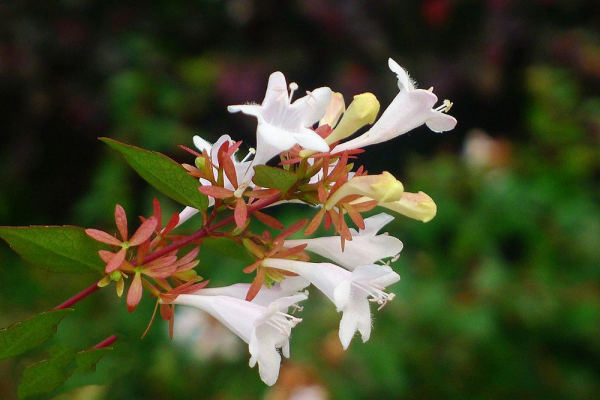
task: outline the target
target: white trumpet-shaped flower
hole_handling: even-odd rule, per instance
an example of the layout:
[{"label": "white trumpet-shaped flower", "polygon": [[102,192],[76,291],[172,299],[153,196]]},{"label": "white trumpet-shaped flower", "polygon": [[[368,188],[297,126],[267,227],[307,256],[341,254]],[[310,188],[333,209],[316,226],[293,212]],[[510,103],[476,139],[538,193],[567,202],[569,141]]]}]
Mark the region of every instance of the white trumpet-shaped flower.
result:
[{"label": "white trumpet-shaped flower", "polygon": [[[243,300],[235,297],[219,295],[215,296],[196,294],[181,294],[172,302],[175,304],[192,306],[206,312],[221,322],[248,344],[251,357],[249,362],[250,368],[258,363],[260,377],[268,385],[273,385],[278,377],[282,354],[286,357],[290,356],[289,340],[292,328],[302,320],[292,316],[283,311],[308,297],[304,294],[299,294],[292,296],[280,298],[266,306]],[[281,349],[281,353],[277,349]]]},{"label": "white trumpet-shaped flower", "polygon": [[[276,72],[270,75],[264,100],[261,105],[252,104],[244,105],[233,105],[228,107],[229,112],[242,112],[256,117],[258,121],[256,154],[251,166],[264,163],[281,152],[288,150],[296,144],[306,149],[322,152],[329,152],[329,147],[323,138],[310,128],[323,117],[330,102],[332,95],[331,89],[327,87],[318,88],[292,103],[291,101],[294,91],[297,87],[295,83],[290,84],[291,92],[289,94],[285,76],[280,72]],[[248,173],[252,175],[254,170],[250,169]]]},{"label": "white trumpet-shaped flower", "polygon": [[400,253],[404,245],[398,238],[385,234],[376,235],[383,227],[395,218],[385,213],[381,213],[364,219],[365,229],[357,231],[351,228],[352,240],[345,242],[345,246],[343,250],[342,249],[339,236],[333,236],[308,239],[286,240],[285,247],[293,247],[303,244],[307,244],[306,250],[316,253],[331,260],[335,263],[351,271],[362,265],[374,264],[376,262],[385,258],[393,257]]},{"label": "white trumpet-shaped flower", "polygon": [[437,96],[428,90],[416,89],[408,74],[403,68],[390,58],[388,62],[390,68],[397,76],[400,91],[375,124],[368,131],[356,138],[335,147],[335,152],[360,148],[392,139],[424,124],[428,126],[433,132],[443,132],[453,129],[457,122],[455,118],[445,113],[449,110],[452,104],[447,100],[439,107],[433,108],[437,101]]},{"label": "white trumpet-shaped flower", "polygon": [[343,348],[347,349],[355,333],[359,331],[364,343],[369,339],[371,331],[371,315],[368,301],[377,302],[381,307],[395,296],[391,293],[389,294],[383,291],[387,286],[400,280],[400,276],[388,266],[374,264],[359,266],[351,272],[334,264],[328,263],[314,263],[280,259],[264,259],[263,266],[294,272],[310,281],[313,285],[327,296],[334,304],[338,312],[342,312],[342,318],[340,323],[339,336]]},{"label": "white trumpet-shaped flower", "polygon": [[[302,289],[306,288],[311,283],[307,280],[299,276],[288,277],[282,281],[271,286],[270,288],[262,287],[256,296],[252,300],[253,303],[266,306],[280,298],[301,294]],[[241,299],[245,299],[251,285],[244,283],[238,283],[226,287],[208,288],[203,288],[192,294],[208,296],[215,296],[222,295],[229,296]]]}]

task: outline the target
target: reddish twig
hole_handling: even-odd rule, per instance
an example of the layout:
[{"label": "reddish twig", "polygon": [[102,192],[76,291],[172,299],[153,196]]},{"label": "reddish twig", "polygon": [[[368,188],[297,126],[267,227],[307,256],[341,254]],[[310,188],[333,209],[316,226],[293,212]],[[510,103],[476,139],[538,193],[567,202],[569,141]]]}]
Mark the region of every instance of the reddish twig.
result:
[{"label": "reddish twig", "polygon": [[56,310],[61,309],[65,309],[70,307],[86,297],[96,291],[100,289],[97,281],[95,283],[67,300],[54,308]]},{"label": "reddish twig", "polygon": [[115,335],[112,335],[110,336],[101,342],[92,347],[95,349],[98,348],[104,348],[109,346],[115,342],[116,342],[117,338]]}]

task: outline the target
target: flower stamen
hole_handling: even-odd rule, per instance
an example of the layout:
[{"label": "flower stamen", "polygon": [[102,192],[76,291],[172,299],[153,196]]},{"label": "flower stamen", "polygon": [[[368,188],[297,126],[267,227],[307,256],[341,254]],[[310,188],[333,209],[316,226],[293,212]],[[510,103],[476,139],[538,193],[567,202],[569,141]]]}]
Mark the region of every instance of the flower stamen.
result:
[{"label": "flower stamen", "polygon": [[447,113],[451,108],[453,105],[454,104],[450,101],[446,99],[447,100],[444,100],[443,104],[436,108],[435,107],[435,111],[443,112]]},{"label": "flower stamen", "polygon": [[289,102],[291,103],[293,96],[294,93],[298,88],[299,87],[297,83],[295,82],[291,82],[289,85],[290,92],[289,95]]}]

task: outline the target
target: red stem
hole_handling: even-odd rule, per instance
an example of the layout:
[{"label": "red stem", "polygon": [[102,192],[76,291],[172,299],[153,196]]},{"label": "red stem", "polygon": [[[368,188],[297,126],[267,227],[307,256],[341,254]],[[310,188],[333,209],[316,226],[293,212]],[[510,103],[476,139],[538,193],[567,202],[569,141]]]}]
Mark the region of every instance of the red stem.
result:
[{"label": "red stem", "polygon": [[109,346],[115,342],[117,341],[117,337],[114,335],[112,335],[110,336],[101,342],[92,347],[95,349],[96,348],[104,348]]},{"label": "red stem", "polygon": [[100,289],[98,285],[99,282],[97,282],[75,295],[59,305],[54,308],[56,310],[61,309],[65,309],[70,307],[94,292]]},{"label": "red stem", "polygon": [[[151,254],[143,260],[145,263],[155,260],[196,240],[206,236],[213,231],[235,220],[233,215],[207,228],[203,228],[189,236],[185,238]],[[100,289],[97,282],[67,300],[54,308],[55,310],[68,308]],[[272,204],[276,203],[279,199],[279,195],[275,195],[262,201],[257,201],[254,205],[248,208],[248,214]],[[113,341],[107,344],[108,345],[116,340],[116,337],[112,336],[100,344],[102,344],[109,340]]]}]

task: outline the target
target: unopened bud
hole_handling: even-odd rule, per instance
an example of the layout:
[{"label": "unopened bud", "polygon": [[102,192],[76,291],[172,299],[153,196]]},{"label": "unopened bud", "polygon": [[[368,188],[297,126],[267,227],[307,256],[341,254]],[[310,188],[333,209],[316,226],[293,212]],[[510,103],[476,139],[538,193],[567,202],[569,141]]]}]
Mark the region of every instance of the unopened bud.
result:
[{"label": "unopened bud", "polygon": [[414,219],[426,222],[430,221],[437,214],[437,207],[432,198],[423,192],[416,193],[404,192],[401,199],[399,201],[391,202],[380,202],[379,205]]},{"label": "unopened bud", "polygon": [[372,124],[376,118],[380,108],[380,104],[376,97],[371,93],[365,93],[354,96],[354,99],[344,114],[341,120],[335,129],[325,140],[329,144],[333,143],[348,137],[353,134],[359,129],[368,124]]},{"label": "unopened bud", "polygon": [[328,211],[332,208],[342,199],[347,196],[354,195],[360,195],[368,197],[379,202],[392,202],[400,200],[402,196],[404,188],[401,182],[388,172],[384,171],[381,175],[372,175],[356,176],[352,178],[338,189],[326,202],[325,207]]}]

